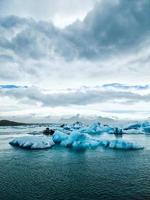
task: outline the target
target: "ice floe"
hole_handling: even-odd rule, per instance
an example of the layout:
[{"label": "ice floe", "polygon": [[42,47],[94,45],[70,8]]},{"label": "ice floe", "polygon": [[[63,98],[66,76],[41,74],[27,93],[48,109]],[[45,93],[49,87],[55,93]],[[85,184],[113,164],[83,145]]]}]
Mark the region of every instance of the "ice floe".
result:
[{"label": "ice floe", "polygon": [[12,142],[11,140],[9,144],[11,144],[13,146],[17,146],[21,148],[30,149],[44,149],[51,148],[54,144],[54,143],[51,137],[43,136],[44,135],[38,136],[29,136],[31,135],[28,136],[18,137],[12,140]]}]

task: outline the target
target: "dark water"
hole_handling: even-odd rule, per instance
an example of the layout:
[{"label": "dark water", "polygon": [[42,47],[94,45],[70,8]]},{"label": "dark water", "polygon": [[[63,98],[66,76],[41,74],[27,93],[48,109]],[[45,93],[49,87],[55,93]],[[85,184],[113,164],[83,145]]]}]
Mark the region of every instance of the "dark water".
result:
[{"label": "dark water", "polygon": [[143,150],[137,151],[125,151],[97,149],[98,150],[90,150],[83,152],[77,152],[67,149],[59,147],[58,146],[48,150],[32,151],[27,151],[11,147],[7,144],[14,135],[0,135],[0,200],[64,200],[96,200],[101,199],[128,200],[132,199],[139,200],[143,200],[150,199],[150,150],[149,146],[150,142],[150,137],[139,135],[131,138],[141,141],[147,147]]}]

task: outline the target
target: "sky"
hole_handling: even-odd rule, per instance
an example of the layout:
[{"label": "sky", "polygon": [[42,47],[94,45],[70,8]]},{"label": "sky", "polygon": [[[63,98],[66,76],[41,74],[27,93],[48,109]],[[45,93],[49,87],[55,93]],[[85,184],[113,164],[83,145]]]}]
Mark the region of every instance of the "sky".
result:
[{"label": "sky", "polygon": [[79,114],[86,116],[101,116],[122,119],[145,119],[150,117],[150,19],[150,0],[85,0],[87,1],[76,0],[0,0],[0,106],[0,119],[6,118],[19,120],[34,121],[42,120],[49,121],[52,117],[61,116],[70,116]]}]

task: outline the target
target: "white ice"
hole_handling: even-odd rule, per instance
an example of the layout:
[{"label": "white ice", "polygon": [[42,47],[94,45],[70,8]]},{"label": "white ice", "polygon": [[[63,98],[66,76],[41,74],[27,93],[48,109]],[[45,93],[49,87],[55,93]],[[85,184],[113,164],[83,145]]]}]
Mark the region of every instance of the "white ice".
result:
[{"label": "white ice", "polygon": [[21,147],[19,148],[34,149],[44,149],[52,147],[54,144],[54,143],[51,137],[45,136],[41,135],[43,136],[29,136],[31,135],[28,136],[18,137],[14,139],[10,142],[11,145]]}]

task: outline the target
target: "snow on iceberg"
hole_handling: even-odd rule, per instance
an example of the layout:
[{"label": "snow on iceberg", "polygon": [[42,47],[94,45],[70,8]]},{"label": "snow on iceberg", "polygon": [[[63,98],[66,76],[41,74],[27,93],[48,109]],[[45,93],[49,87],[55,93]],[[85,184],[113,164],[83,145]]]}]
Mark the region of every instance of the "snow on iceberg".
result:
[{"label": "snow on iceberg", "polygon": [[9,142],[9,144],[13,145],[11,146],[16,146],[21,148],[30,149],[44,149],[51,148],[54,144],[54,143],[51,137],[43,136],[44,135],[40,136],[35,136],[35,135],[33,136],[28,136],[18,137]]}]

